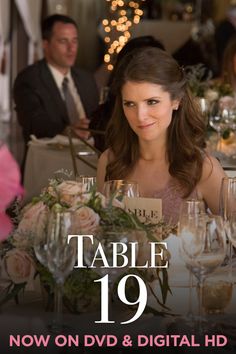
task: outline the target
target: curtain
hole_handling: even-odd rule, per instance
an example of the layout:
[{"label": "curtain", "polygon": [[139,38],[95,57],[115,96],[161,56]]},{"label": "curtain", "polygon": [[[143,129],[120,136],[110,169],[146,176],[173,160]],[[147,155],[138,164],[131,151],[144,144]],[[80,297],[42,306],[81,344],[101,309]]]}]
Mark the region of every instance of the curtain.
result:
[{"label": "curtain", "polygon": [[98,33],[98,26],[106,14],[107,8],[107,2],[104,0],[84,0],[86,1],[71,0],[69,3],[69,15],[77,22],[79,31],[79,42],[78,63],[85,68],[92,71],[102,62],[102,58],[99,58],[99,55],[102,51],[103,42],[100,37]]},{"label": "curtain", "polygon": [[10,121],[10,0],[0,0],[0,121]]},{"label": "curtain", "polygon": [[25,30],[29,38],[28,64],[31,64],[42,57],[41,29],[40,26],[41,16],[42,4],[42,0],[15,0],[15,2],[23,22]]}]

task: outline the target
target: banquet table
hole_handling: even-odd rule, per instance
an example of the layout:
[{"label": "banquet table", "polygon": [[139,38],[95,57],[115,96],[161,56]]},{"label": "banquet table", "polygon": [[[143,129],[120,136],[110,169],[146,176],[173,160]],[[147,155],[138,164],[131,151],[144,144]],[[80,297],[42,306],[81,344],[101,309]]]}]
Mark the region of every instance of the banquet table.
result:
[{"label": "banquet table", "polygon": [[[48,185],[49,179],[60,177],[64,179],[73,179],[73,166],[69,147],[61,145],[48,145],[31,142],[28,149],[24,174],[24,183],[25,193],[24,202],[30,201],[34,196],[38,196],[43,188]],[[78,154],[89,163],[95,166],[97,165],[98,155],[82,143],[74,146],[76,153]],[[76,163],[79,175],[90,176],[96,176],[96,170],[91,167],[77,158]]]},{"label": "banquet table", "polygon": [[[10,349],[8,340],[10,335],[19,335],[22,337],[25,335],[41,335],[45,336],[49,334],[52,337],[47,348],[37,348],[33,347],[23,348],[17,348],[17,353],[30,353],[34,354],[41,353],[71,353],[90,353],[99,352],[106,353],[105,349],[109,349],[108,353],[121,353],[118,349],[126,352],[129,349],[129,353],[138,353],[137,349],[143,349],[146,354],[159,349],[149,345],[143,348],[137,348],[137,339],[140,334],[148,336],[167,335],[173,334],[186,335],[190,337],[193,333],[196,337],[196,341],[202,342],[201,336],[194,329],[187,326],[183,318],[178,315],[166,316],[160,316],[152,314],[143,314],[138,320],[133,323],[125,325],[121,325],[122,316],[119,308],[116,312],[115,323],[103,324],[97,324],[93,321],[100,319],[100,313],[88,311],[79,315],[64,313],[63,322],[66,326],[61,332],[52,334],[47,326],[52,322],[53,316],[52,312],[45,312],[42,302],[36,297],[36,301],[28,299],[28,303],[25,299],[22,304],[18,305],[12,303],[2,307],[0,322],[1,348],[8,349],[4,352],[9,352]],[[86,349],[74,347],[54,347],[53,340],[57,334],[67,336],[74,336],[79,335],[80,339],[80,346],[82,346],[82,339],[86,335],[96,335],[101,336],[105,334],[117,336],[119,345],[126,334],[130,335],[133,340],[133,344],[132,348],[106,348],[91,347]],[[213,333],[213,327],[216,323],[220,325],[225,324],[232,326],[230,333],[218,330],[217,334],[225,334],[230,342],[228,348],[221,348],[220,353],[224,354],[228,353],[230,354],[235,352],[236,344],[236,330],[235,321],[236,315],[235,308],[235,296],[233,301],[225,314],[211,315],[208,317],[209,323],[209,329],[205,332],[209,335]],[[219,353],[214,351],[215,348],[207,348],[203,347],[191,348],[185,346],[180,348],[174,348],[175,353],[206,353],[206,350],[212,353]],[[174,298],[179,293],[183,292],[183,288],[172,288]],[[174,353],[168,350],[173,348],[164,347],[165,353]]]}]

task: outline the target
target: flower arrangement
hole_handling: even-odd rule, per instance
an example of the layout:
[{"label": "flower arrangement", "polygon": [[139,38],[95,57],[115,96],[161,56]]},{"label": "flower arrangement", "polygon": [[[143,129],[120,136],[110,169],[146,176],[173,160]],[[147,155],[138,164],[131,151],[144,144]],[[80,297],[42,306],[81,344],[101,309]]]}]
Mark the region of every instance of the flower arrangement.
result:
[{"label": "flower arrangement", "polygon": [[227,83],[225,83],[219,80],[212,80],[212,74],[204,65],[200,63],[200,64],[190,66],[186,66],[185,70],[188,82],[189,87],[194,96],[207,99],[206,100],[210,103],[219,99],[226,96],[233,96],[233,90],[231,86]]},{"label": "flower arrangement", "polygon": [[204,98],[205,97],[209,103],[212,103],[214,101],[221,99],[223,103],[223,101],[228,99],[229,101],[229,98],[232,103],[233,97],[233,90],[229,83],[224,83],[218,80],[214,80],[216,81],[211,81],[209,84],[209,86],[205,92]]},{"label": "flower arrangement", "polygon": [[209,71],[208,73],[206,67],[202,64],[201,63],[196,65],[186,66],[184,70],[186,72],[186,76],[188,83],[190,89],[193,95],[197,97],[201,97],[204,98],[205,96],[205,92],[208,90],[209,86],[209,80],[211,80],[212,76],[212,75]]},{"label": "flower arrangement", "polygon": [[[39,276],[41,283],[51,297],[53,293],[55,284],[52,276],[47,268],[40,264],[35,255],[33,245],[33,240],[35,236],[35,232],[34,225],[37,225],[37,230],[44,226],[49,211],[56,208],[64,211],[71,210],[75,214],[73,226],[74,233],[87,234],[95,233],[97,228],[100,226],[112,227],[112,229],[121,228],[145,231],[146,239],[141,242],[146,243],[150,240],[157,241],[168,236],[174,228],[161,221],[156,225],[152,225],[148,222],[144,224],[133,214],[127,212],[119,201],[113,198],[108,203],[103,195],[93,190],[86,192],[86,186],[79,182],[71,181],[51,180],[49,186],[44,190],[40,196],[33,199],[31,203],[25,206],[21,212],[17,229],[13,233],[9,239],[2,247],[2,256],[1,277],[4,281],[6,285],[4,295],[1,301],[3,303],[13,298],[17,299],[19,292],[25,289],[31,289],[35,278]],[[64,301],[68,309],[76,313],[82,311],[82,307],[92,307],[98,304],[98,300],[96,284],[92,286],[94,279],[98,279],[99,275],[92,269],[74,269],[67,278],[64,285]],[[164,306],[169,289],[167,270],[163,268],[159,269],[146,269],[138,272],[148,286],[155,278],[159,281],[161,292],[161,299],[155,295],[158,303]],[[138,257],[144,257],[140,250]]]}]

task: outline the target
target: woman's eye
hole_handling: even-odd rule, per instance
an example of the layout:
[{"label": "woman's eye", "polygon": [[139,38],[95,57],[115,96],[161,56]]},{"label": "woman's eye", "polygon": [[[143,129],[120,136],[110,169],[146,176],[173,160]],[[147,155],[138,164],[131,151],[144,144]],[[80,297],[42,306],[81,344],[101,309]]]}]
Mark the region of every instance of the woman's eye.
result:
[{"label": "woman's eye", "polygon": [[127,102],[123,102],[123,105],[127,107],[133,107],[134,105],[134,103],[132,102],[125,101]]},{"label": "woman's eye", "polygon": [[151,99],[147,101],[147,104],[150,105],[154,105],[158,103],[159,101]]}]

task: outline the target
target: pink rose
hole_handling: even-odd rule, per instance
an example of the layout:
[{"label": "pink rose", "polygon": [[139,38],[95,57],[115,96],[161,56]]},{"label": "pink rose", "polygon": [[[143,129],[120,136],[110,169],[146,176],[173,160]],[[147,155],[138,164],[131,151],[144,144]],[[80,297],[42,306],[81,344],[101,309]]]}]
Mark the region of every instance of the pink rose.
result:
[{"label": "pink rose", "polygon": [[230,110],[234,109],[235,105],[234,98],[230,96],[224,96],[220,98],[219,103],[221,109],[227,109],[225,110],[229,109]]},{"label": "pink rose", "polygon": [[3,263],[5,270],[5,271],[11,280],[16,284],[24,283],[24,282],[28,283],[33,280],[35,273],[35,265],[33,259],[24,251],[19,250],[15,248],[11,250],[5,255],[3,259]]},{"label": "pink rose", "polygon": [[14,198],[14,197],[23,193],[23,190],[20,184],[20,172],[18,166],[16,162],[13,158],[7,147],[4,145],[0,147],[0,167],[1,165],[0,174],[0,240],[4,240],[8,236],[12,229],[12,225],[10,219],[5,213],[6,208]]},{"label": "pink rose", "polygon": [[91,208],[84,206],[76,210],[75,213],[74,218],[75,218],[73,227],[75,233],[79,233],[88,234],[93,233],[99,224],[100,218],[98,214],[94,212]]},{"label": "pink rose", "polygon": [[[17,241],[17,240],[21,235],[23,236],[27,236],[34,233],[35,228],[37,225],[37,230],[41,231],[39,230],[41,229],[39,228],[44,226],[46,221],[48,211],[48,207],[41,201],[35,204],[30,204],[25,207],[23,211],[23,216],[14,235],[14,240]],[[20,244],[19,246],[14,243],[15,245],[16,246],[20,248]]]},{"label": "pink rose", "polygon": [[57,186],[57,190],[59,194],[60,198],[60,200],[65,202],[69,205],[72,205],[75,199],[78,201],[78,197],[84,195],[82,194],[86,192],[86,185],[83,184],[79,182],[73,181],[65,181],[63,182]]}]

